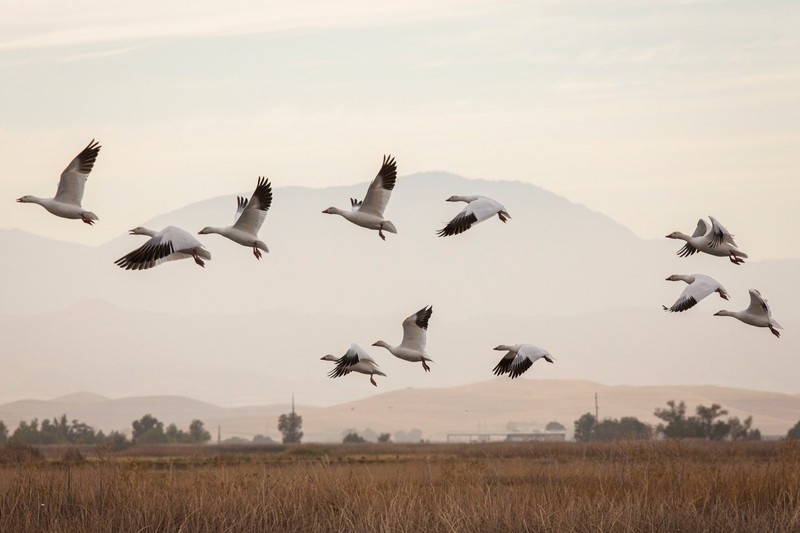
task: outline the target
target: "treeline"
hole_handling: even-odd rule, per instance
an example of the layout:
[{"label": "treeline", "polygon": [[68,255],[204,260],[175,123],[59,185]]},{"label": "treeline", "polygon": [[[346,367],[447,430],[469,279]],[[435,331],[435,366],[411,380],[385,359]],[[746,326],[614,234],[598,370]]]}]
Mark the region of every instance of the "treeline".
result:
[{"label": "treeline", "polygon": [[[633,417],[623,417],[619,419],[607,418],[599,422],[594,415],[587,413],[574,422],[574,439],[581,442],[661,438],[697,438],[717,441],[728,440],[761,440],[760,430],[752,428],[752,417],[748,417],[742,421],[737,417],[723,418],[729,413],[716,403],[710,406],[698,405],[695,409],[695,415],[687,416],[685,403],[669,400],[666,408],[656,408],[653,414],[663,422],[655,426],[648,425]],[[793,438],[792,429],[786,437]],[[796,427],[800,427],[799,421]]]},{"label": "treeline", "polygon": [[164,428],[164,423],[149,414],[132,422],[132,437],[130,441],[124,433],[114,430],[107,434],[75,419],[69,421],[65,414],[59,418],[47,419],[40,421],[36,417],[28,422],[22,420],[12,434],[4,422],[0,420],[0,443],[29,445],[68,444],[107,444],[116,448],[135,443],[203,443],[211,439],[211,434],[205,430],[202,420],[192,420],[188,431],[181,430],[173,423]]}]

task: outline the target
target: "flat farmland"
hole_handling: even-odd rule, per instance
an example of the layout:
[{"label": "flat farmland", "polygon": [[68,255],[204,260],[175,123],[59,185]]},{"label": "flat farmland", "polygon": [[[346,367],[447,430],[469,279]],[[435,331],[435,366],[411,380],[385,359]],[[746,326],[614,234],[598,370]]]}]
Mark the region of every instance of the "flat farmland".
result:
[{"label": "flat farmland", "polygon": [[187,531],[194,532],[251,531],[431,532],[560,531],[687,531],[800,531],[800,445],[797,441],[716,443],[687,441],[661,441],[600,444],[555,443],[299,445],[246,447],[188,446],[134,447],[117,453],[89,448],[79,450],[85,460],[65,461],[65,447],[39,447],[41,457],[25,458],[23,454],[3,453],[0,469],[0,531]]}]

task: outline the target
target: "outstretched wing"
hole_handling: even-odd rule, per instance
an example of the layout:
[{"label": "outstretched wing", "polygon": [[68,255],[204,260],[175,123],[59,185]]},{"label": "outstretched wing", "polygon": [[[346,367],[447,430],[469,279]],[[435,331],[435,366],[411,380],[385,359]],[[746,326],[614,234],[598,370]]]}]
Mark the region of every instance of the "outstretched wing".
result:
[{"label": "outstretched wing", "polygon": [[241,196],[237,196],[237,209],[234,218],[234,225],[248,204],[248,199]]},{"label": "outstretched wing", "polygon": [[233,227],[256,236],[260,229],[266,216],[267,212],[271,205],[273,196],[271,185],[266,177],[259,177],[257,186],[250,200],[242,202],[241,197],[239,200],[239,209],[237,212],[241,211]]},{"label": "outstretched wing", "polygon": [[74,205],[80,206],[84,192],[85,183],[93,167],[101,147],[98,142],[93,139],[69,164],[62,173],[60,179],[56,195],[54,199],[57,201]]},{"label": "outstretched wing", "polygon": [[708,231],[708,227],[706,223],[703,219],[699,219],[695,230],[691,237],[701,237],[705,235]]},{"label": "outstretched wing", "polygon": [[728,243],[733,246],[737,246],[730,232],[717,220],[713,216],[709,216],[712,223],[711,227],[710,244],[711,247],[715,247],[723,243]]},{"label": "outstretched wing", "polygon": [[687,242],[683,247],[679,249],[676,253],[679,257],[687,257],[692,255],[698,252],[696,248]]},{"label": "outstretched wing", "polygon": [[457,235],[469,229],[479,221],[470,204],[467,204],[453,219],[449,221],[445,227],[437,232],[439,237]]},{"label": "outstretched wing", "polygon": [[210,253],[202,247],[201,243],[185,230],[174,226],[169,226],[151,237],[145,244],[115,261],[117,265],[126,270],[143,270],[155,267],[167,261],[190,258],[193,252],[206,259],[210,259]]},{"label": "outstretched wing", "polygon": [[509,371],[509,375],[513,379],[525,373],[538,359],[543,358],[552,363],[553,359],[551,355],[548,351],[536,346],[529,344],[525,344],[520,347],[517,355],[511,363]]},{"label": "outstretched wing", "polygon": [[362,361],[369,361],[374,363],[374,361],[361,347],[354,343],[353,343],[346,353],[336,361],[336,366],[327,375],[332,378],[344,376],[351,372],[353,367]]},{"label": "outstretched wing", "polygon": [[516,355],[513,351],[508,351],[493,369],[494,374],[498,376],[509,372]]},{"label": "outstretched wing", "polygon": [[380,170],[371,183],[361,206],[359,206],[359,210],[382,217],[389,200],[396,181],[397,171],[395,159],[391,155],[383,157],[383,162]]},{"label": "outstretched wing", "polygon": [[469,229],[475,224],[485,221],[502,211],[506,215],[504,206],[495,200],[484,196],[478,196],[466,206],[441,230],[436,233],[440,236],[447,236],[459,234]]},{"label": "outstretched wing", "polygon": [[533,362],[530,357],[525,356],[519,353],[512,362],[509,369],[509,374],[511,379],[515,379],[524,373],[532,366]]},{"label": "outstretched wing", "polygon": [[400,347],[407,348],[421,352],[425,352],[426,340],[426,331],[428,326],[428,322],[432,314],[432,306],[428,306],[423,308],[416,313],[406,318],[403,322],[403,337]]},{"label": "outstretched wing", "polygon": [[770,316],[770,311],[767,300],[766,300],[761,296],[759,291],[755,289],[749,289],[750,299],[750,303],[746,311],[751,314],[767,316]]},{"label": "outstretched wing", "polygon": [[165,239],[162,231],[153,236],[143,245],[115,261],[118,266],[127,270],[145,270],[156,266],[167,260],[166,258],[175,252],[174,243]]},{"label": "outstretched wing", "polygon": [[695,276],[695,280],[690,284],[686,286],[679,297],[673,305],[668,308],[664,307],[664,309],[673,312],[683,312],[695,306],[700,301],[721,287],[715,281],[710,278],[706,279],[705,277]]}]

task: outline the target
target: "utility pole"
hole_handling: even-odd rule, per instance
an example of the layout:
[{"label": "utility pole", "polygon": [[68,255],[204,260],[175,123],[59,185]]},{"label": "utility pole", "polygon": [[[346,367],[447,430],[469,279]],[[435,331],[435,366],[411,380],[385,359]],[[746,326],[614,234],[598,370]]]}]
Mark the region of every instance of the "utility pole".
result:
[{"label": "utility pole", "polygon": [[598,395],[595,391],[594,400],[595,398],[595,418],[598,423],[599,421],[599,414],[598,399]]}]

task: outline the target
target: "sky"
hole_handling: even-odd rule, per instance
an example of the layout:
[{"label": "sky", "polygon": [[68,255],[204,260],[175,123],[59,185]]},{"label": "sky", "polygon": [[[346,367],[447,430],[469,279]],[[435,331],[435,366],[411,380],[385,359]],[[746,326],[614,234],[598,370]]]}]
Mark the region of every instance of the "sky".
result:
[{"label": "sky", "polygon": [[[471,178],[530,182],[608,215],[644,238],[657,239],[676,229],[691,233],[698,218],[713,214],[749,244],[743,247],[753,259],[800,258],[800,242],[792,232],[798,221],[800,150],[800,4],[794,1],[452,1],[367,2],[363,0],[283,2],[262,1],[124,2],[69,1],[19,2],[0,0],[0,158],[3,162],[0,196],[8,202],[0,212],[0,228],[18,228],[59,239],[98,245],[155,216],[209,197],[249,192],[257,175],[268,175],[276,186],[322,187],[358,183],[372,178],[384,153],[396,155],[400,175],[440,169]],[[95,228],[53,218],[37,206],[12,204],[21,195],[52,196],[61,169],[94,137],[104,145],[86,190],[83,204],[101,217]]]}]

